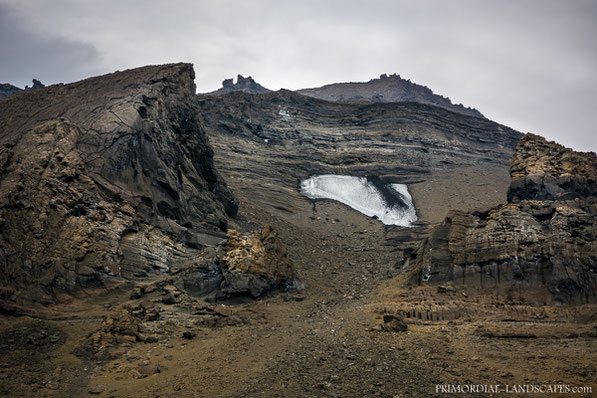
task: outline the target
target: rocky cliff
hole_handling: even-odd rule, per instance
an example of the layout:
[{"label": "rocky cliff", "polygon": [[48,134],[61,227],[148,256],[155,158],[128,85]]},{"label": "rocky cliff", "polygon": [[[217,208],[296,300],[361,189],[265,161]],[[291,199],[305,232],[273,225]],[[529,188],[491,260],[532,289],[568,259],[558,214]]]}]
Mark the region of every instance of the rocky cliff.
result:
[{"label": "rocky cliff", "polygon": [[239,74],[237,77],[237,81],[238,82],[234,83],[232,78],[226,79],[222,82],[222,87],[215,91],[208,93],[203,95],[222,95],[237,91],[240,91],[251,94],[261,94],[266,93],[271,91],[258,83],[250,76],[246,78]]},{"label": "rocky cliff", "polygon": [[444,283],[450,281],[479,288],[488,294],[505,295],[512,301],[526,301],[540,303],[595,303],[597,298],[597,156],[593,153],[578,153],[536,135],[526,134],[518,144],[510,170],[512,181],[508,195],[509,203],[484,211],[469,213],[458,211],[451,212],[410,257],[405,268],[412,270],[412,281],[419,283]]},{"label": "rocky cliff", "polygon": [[432,90],[425,86],[420,85],[403,78],[395,74],[389,75],[383,74],[377,79],[373,79],[368,82],[337,83],[327,85],[317,88],[313,88],[297,90],[298,93],[316,98],[334,101],[358,101],[381,102],[415,102],[435,105],[461,114],[478,117],[484,117],[477,109],[465,107],[461,104],[453,104],[449,98],[435,94]]},{"label": "rocky cliff", "polygon": [[56,85],[2,99],[0,106],[0,298],[15,302],[27,300],[48,301],[84,286],[103,285],[119,278],[141,277],[158,272],[167,272],[171,267],[194,258],[201,247],[226,239],[227,217],[236,214],[236,202],[214,169],[211,148],[197,114],[193,67],[187,63],[140,68],[93,78],[67,85]]}]

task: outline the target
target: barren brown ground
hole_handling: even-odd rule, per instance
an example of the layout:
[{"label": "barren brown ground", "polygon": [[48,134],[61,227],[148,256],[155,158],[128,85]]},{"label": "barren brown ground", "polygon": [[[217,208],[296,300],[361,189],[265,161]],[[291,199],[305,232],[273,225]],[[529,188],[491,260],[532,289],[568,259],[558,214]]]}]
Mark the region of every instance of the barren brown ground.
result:
[{"label": "barren brown ground", "polygon": [[[103,317],[128,301],[132,286],[127,284],[111,292],[91,292],[65,304],[36,312],[42,319],[1,317],[0,393],[7,396],[194,397],[412,397],[452,396],[436,392],[437,384],[564,384],[597,388],[597,348],[596,307],[533,307],[451,285],[445,294],[430,286],[411,288],[403,285],[395,264],[401,259],[390,239],[400,233],[332,201],[320,201],[314,205],[289,187],[272,187],[272,197],[255,196],[257,181],[233,181],[228,182],[241,200],[239,228],[246,229],[270,223],[286,243],[300,275],[308,287],[299,293],[279,293],[270,298],[240,305],[253,313],[253,321],[241,325],[212,328],[194,326],[192,316],[173,305],[164,316],[170,316],[166,337],[153,343],[134,343],[115,360],[103,362],[83,361],[71,353],[91,331],[98,329]],[[497,203],[505,200],[506,177],[491,181],[491,171],[468,169],[464,172],[436,174],[434,179],[411,186],[422,222],[440,222],[446,208],[472,209],[478,202]],[[389,333],[378,330],[383,313],[407,313],[408,332]],[[20,326],[27,337],[47,328],[40,341],[15,338],[14,330]],[[140,379],[135,372],[144,367],[157,367],[160,372]],[[193,330],[197,336],[190,340],[181,337],[184,331]],[[470,394],[466,396],[507,396],[503,394]],[[571,396],[595,396],[590,394],[575,394]]]}]

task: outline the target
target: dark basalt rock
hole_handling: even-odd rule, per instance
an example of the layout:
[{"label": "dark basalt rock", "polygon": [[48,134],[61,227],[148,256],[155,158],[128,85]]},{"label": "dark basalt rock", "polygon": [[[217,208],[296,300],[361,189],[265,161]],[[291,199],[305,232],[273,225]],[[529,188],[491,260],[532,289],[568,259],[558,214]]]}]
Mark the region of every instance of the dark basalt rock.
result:
[{"label": "dark basalt rock", "polygon": [[32,85],[31,87],[27,86],[25,86],[25,90],[34,90],[38,89],[43,88],[46,86],[37,79],[32,79]]},{"label": "dark basalt rock", "polygon": [[450,212],[446,218],[419,247],[416,253],[406,260],[405,268],[411,271],[411,281],[415,283],[441,283],[451,281],[479,288],[493,294],[505,294],[511,299],[543,303],[593,303],[597,301],[597,190],[595,186],[597,163],[595,153],[578,153],[535,135],[527,134],[518,144],[511,168],[512,184],[509,193],[509,203],[484,212],[468,213],[457,211]]},{"label": "dark basalt rock", "polygon": [[25,90],[37,90],[46,86],[37,79],[32,79],[32,83],[33,83],[31,87],[27,86],[26,85],[24,90],[11,84],[5,83],[0,85],[0,99],[15,94],[19,93]]},{"label": "dark basalt rock", "polygon": [[212,92],[203,95],[220,95],[227,94],[231,92],[239,91],[251,94],[261,94],[266,93],[271,91],[258,83],[250,76],[246,78],[239,74],[237,77],[237,83],[233,83],[233,79],[225,79],[222,83],[222,88]]},{"label": "dark basalt rock", "polygon": [[50,86],[40,90],[30,90],[0,101],[0,284],[13,288],[12,299],[42,301],[85,286],[101,286],[120,277],[130,278],[164,271],[186,259],[196,257],[199,249],[225,237],[228,217],[235,215],[237,207],[235,200],[214,169],[212,151],[197,113],[193,68],[189,63],[145,67],[88,79],[72,84]]},{"label": "dark basalt rock", "polygon": [[8,83],[2,83],[4,84],[0,84],[0,99],[23,91],[24,90],[20,88]]},{"label": "dark basalt rock", "polygon": [[232,301],[262,298],[276,291],[295,291],[304,288],[304,284],[299,280],[289,256],[285,245],[270,225],[266,225],[263,229],[246,234],[242,234],[232,229],[228,231],[226,241],[217,246],[214,253],[203,262],[199,261],[192,267],[187,268],[175,277],[178,286],[189,294],[198,297],[203,297],[212,302],[219,301]]}]

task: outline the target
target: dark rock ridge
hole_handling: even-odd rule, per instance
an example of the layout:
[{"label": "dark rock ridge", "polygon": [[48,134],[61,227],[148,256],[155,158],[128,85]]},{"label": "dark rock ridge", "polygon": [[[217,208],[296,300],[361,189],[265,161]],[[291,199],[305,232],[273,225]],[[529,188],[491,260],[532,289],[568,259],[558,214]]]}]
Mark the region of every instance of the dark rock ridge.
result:
[{"label": "dark rock ridge", "polygon": [[0,84],[0,98],[8,97],[9,96],[23,91],[24,90],[20,88],[8,83],[2,83],[4,84]]},{"label": "dark rock ridge", "polygon": [[222,83],[222,88],[212,92],[203,95],[220,95],[227,94],[231,92],[240,91],[251,94],[261,94],[266,93],[271,91],[258,83],[250,76],[246,78],[239,74],[237,77],[237,82],[233,84],[233,78],[225,79]]},{"label": "dark rock ridge", "polygon": [[459,211],[450,212],[442,224],[435,228],[406,262],[406,269],[411,269],[412,281],[418,283],[444,283],[448,281],[480,288],[491,294],[505,294],[512,302],[528,301],[538,303],[595,303],[597,298],[597,156],[593,153],[578,153],[535,135],[527,134],[519,142],[511,166],[512,183],[508,195],[509,203],[481,212],[467,213]]},{"label": "dark rock ridge", "polygon": [[296,91],[301,94],[316,98],[333,101],[357,101],[380,102],[414,102],[435,105],[461,114],[483,118],[483,116],[478,110],[458,104],[453,104],[449,98],[433,93],[433,91],[427,87],[414,83],[395,74],[389,75],[383,74],[377,79],[373,79],[368,82],[335,83],[316,88],[301,89]]},{"label": "dark rock ridge", "polygon": [[24,90],[8,83],[0,84],[0,99],[11,95],[16,94],[25,90],[34,90],[45,87],[39,80],[33,78],[32,83],[32,87],[26,86]]},{"label": "dark rock ridge", "polygon": [[177,265],[195,259],[200,249],[226,239],[227,217],[236,214],[236,201],[214,169],[211,148],[197,114],[193,67],[189,63],[145,67],[101,76],[66,85],[56,85],[6,98],[0,102],[0,248],[0,298],[14,302],[30,300],[47,301],[84,286],[102,285],[120,278],[142,277],[159,271],[164,272]]}]

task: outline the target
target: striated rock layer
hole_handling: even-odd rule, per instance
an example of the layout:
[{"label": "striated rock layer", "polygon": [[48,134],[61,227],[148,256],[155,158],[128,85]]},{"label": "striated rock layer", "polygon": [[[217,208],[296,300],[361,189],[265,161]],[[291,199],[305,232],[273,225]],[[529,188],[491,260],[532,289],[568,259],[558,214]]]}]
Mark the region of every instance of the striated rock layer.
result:
[{"label": "striated rock layer", "polygon": [[509,203],[484,212],[467,213],[459,211],[450,212],[442,224],[437,226],[407,261],[406,266],[411,272],[412,281],[419,283],[444,283],[448,281],[478,287],[487,292],[506,295],[512,300],[527,300],[542,303],[595,303],[597,298],[597,156],[593,153],[578,153],[535,135],[526,134],[518,144],[511,168],[512,183],[508,195]]},{"label": "striated rock layer", "polygon": [[83,286],[103,284],[112,278],[142,276],[158,271],[168,271],[170,267],[193,257],[202,246],[217,243],[226,237],[227,217],[236,213],[236,202],[214,169],[211,149],[196,111],[194,73],[190,63],[146,67],[105,75],[66,85],[55,85],[3,99],[0,103],[0,284],[0,299],[44,301],[59,296],[62,291],[72,292]]},{"label": "striated rock layer", "polygon": [[331,174],[364,177],[378,177],[384,183],[408,184],[420,222],[441,221],[448,208],[469,209],[478,205],[490,206],[504,202],[509,181],[508,172],[511,157],[521,134],[507,127],[486,119],[461,115],[435,106],[413,103],[345,103],[324,101],[285,90],[258,95],[235,92],[220,96],[200,96],[198,108],[204,119],[207,133],[214,148],[216,166],[239,198],[247,198],[272,212],[298,215],[307,200],[299,193],[299,183],[312,175]]}]

